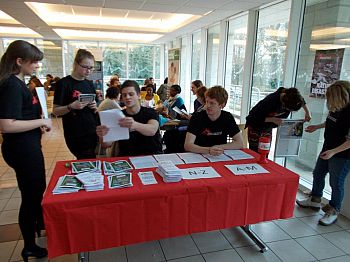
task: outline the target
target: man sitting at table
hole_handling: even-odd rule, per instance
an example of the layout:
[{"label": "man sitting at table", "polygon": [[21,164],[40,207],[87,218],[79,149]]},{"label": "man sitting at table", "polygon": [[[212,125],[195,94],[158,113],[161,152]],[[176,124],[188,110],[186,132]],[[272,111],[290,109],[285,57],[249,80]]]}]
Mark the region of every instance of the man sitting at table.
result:
[{"label": "man sitting at table", "polygon": [[[243,143],[242,136],[233,116],[229,112],[222,110],[226,105],[228,98],[228,94],[224,88],[220,86],[215,86],[206,91],[205,96],[206,102],[204,110],[193,115],[191,119],[188,127],[184,146],[186,151],[197,153],[208,154],[216,156],[221,155],[225,149],[239,149],[243,147]],[[228,136],[232,138],[232,142],[227,143],[227,138]]]},{"label": "man sitting at table", "polygon": [[[120,93],[121,91],[121,97],[126,107],[123,111],[125,118],[122,118],[119,122],[119,126],[129,128],[130,132],[130,136],[128,140],[119,140],[119,156],[126,156],[145,155],[162,153],[161,137],[159,130],[159,117],[156,111],[151,108],[142,107],[140,103],[140,87],[136,81],[126,80],[121,86]],[[101,138],[108,133],[108,127],[102,125],[97,127],[97,135]]]}]

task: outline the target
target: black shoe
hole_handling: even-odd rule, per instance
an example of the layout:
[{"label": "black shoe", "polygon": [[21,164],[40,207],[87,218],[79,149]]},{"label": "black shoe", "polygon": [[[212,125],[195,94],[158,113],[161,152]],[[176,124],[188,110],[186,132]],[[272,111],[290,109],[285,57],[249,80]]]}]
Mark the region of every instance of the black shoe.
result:
[{"label": "black shoe", "polygon": [[24,248],[21,253],[22,257],[24,262],[28,262],[28,258],[31,257],[42,258],[47,256],[48,254],[47,249],[45,248],[40,247],[36,245],[32,248],[28,249],[29,248]]}]

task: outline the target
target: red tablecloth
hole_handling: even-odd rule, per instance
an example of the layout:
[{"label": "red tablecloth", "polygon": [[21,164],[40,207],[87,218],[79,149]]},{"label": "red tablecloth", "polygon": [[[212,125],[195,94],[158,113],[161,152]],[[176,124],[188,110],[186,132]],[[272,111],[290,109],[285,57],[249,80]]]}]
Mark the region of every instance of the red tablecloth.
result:
[{"label": "red tablecloth", "polygon": [[[154,172],[158,184],[143,186],[137,174],[140,170],[133,170],[133,187],[120,189],[109,189],[105,177],[105,190],[93,192],[80,191],[76,193],[53,195],[52,191],[59,177],[65,174],[68,169],[64,166],[65,162],[57,162],[53,175],[49,184],[42,203],[46,227],[48,249],[50,258],[62,255],[90,251],[177,236],[250,224],[271,220],[292,217],[299,178],[298,175],[272,162],[261,165],[271,173],[265,174],[238,176],[232,174],[224,165],[231,164],[254,163],[256,159],[249,160],[177,165],[180,169],[198,166],[211,166],[222,176],[218,178],[191,180],[184,180],[178,183],[164,183],[159,175]],[[250,154],[254,153],[246,149]]]}]

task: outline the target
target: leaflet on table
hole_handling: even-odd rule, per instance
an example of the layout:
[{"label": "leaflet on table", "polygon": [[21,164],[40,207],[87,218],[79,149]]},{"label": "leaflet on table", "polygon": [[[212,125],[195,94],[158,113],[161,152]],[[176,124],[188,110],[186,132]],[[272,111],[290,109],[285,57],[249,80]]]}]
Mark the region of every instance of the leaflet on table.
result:
[{"label": "leaflet on table", "polygon": [[148,171],[146,172],[139,172],[138,175],[143,185],[146,185],[157,184],[157,180],[156,180],[152,171]]},{"label": "leaflet on table", "polygon": [[103,162],[104,170],[104,174],[107,175],[128,171],[133,169],[129,162],[125,160],[119,160],[121,161],[109,162],[105,161]]},{"label": "leaflet on table", "polygon": [[59,178],[57,183],[55,187],[52,192],[53,194],[57,194],[72,193],[77,192],[81,189],[80,188],[64,187],[60,187],[65,177],[66,176],[63,176]]},{"label": "leaflet on table", "polygon": [[232,159],[226,155],[224,154],[218,155],[220,156],[215,156],[208,154],[201,154],[211,162],[229,161],[233,160]]},{"label": "leaflet on table", "polygon": [[132,181],[132,174],[128,172],[124,173],[122,173],[109,176],[108,175],[108,180],[109,188],[118,188],[129,187],[133,186]]},{"label": "leaflet on table", "polygon": [[80,173],[75,176],[80,182],[82,182],[86,191],[92,191],[103,190],[104,188],[104,178],[102,174],[98,172],[82,172],[84,173]]},{"label": "leaflet on table", "polygon": [[89,171],[93,172],[100,172],[101,170],[101,161],[97,160],[93,161],[88,161],[72,162],[71,164],[72,168],[72,172],[75,173],[85,172]]},{"label": "leaflet on table", "polygon": [[49,118],[48,113],[46,99],[46,93],[44,87],[36,87],[35,89],[38,97],[44,118]]},{"label": "leaflet on table", "polygon": [[129,129],[124,127],[119,126],[119,120],[125,117],[124,113],[119,109],[110,109],[112,110],[100,111],[99,113],[101,124],[102,125],[106,126],[110,129],[109,130],[105,136],[103,136],[103,141],[106,142],[111,142],[121,140],[125,140],[129,139]]},{"label": "leaflet on table", "polygon": [[86,103],[92,103],[95,99],[96,95],[94,94],[79,94],[78,98],[79,102]]},{"label": "leaflet on table", "polygon": [[193,179],[210,178],[214,178],[221,177],[216,171],[214,168],[210,167],[197,167],[193,168],[181,169],[182,173],[183,179]]},{"label": "leaflet on table", "polygon": [[153,155],[154,157],[157,161],[157,162],[166,161],[170,161],[174,163],[176,165],[180,164],[184,164],[184,163],[179,157],[177,154],[173,153],[174,154],[163,154]]},{"label": "leaflet on table", "polygon": [[142,156],[138,157],[130,157],[129,159],[132,164],[133,165],[135,169],[140,169],[147,168],[158,167],[158,163],[157,162],[153,156]]},{"label": "leaflet on table", "polygon": [[239,150],[224,150],[224,154],[228,156],[234,160],[241,160],[247,159],[251,159],[255,158],[251,155],[243,151],[238,149]]},{"label": "leaflet on table", "polygon": [[270,173],[260,165],[256,163],[250,163],[252,164],[247,164],[229,165],[225,165],[233,174],[238,175],[244,175],[259,174],[263,174]]},{"label": "leaflet on table", "polygon": [[187,164],[196,163],[201,163],[210,162],[200,154],[192,153],[180,153],[176,154]]}]

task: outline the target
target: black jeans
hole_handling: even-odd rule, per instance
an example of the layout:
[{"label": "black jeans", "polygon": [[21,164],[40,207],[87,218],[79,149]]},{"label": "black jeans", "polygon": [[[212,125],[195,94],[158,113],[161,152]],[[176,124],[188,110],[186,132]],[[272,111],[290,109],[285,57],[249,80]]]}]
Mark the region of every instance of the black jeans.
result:
[{"label": "black jeans", "polygon": [[46,186],[45,171],[44,158],[41,149],[40,139],[36,138],[34,139],[28,139],[12,141],[4,141],[2,145],[2,151],[3,157],[7,164],[15,170],[19,189],[21,193],[22,200],[19,212],[19,224],[23,237],[25,247],[31,249],[35,244],[35,230],[43,228],[43,217],[41,203]]},{"label": "black jeans", "polygon": [[96,133],[93,134],[84,136],[76,138],[72,138],[65,136],[65,139],[67,146],[71,152],[78,160],[81,159],[91,159],[96,158],[96,147],[98,142],[98,138]]}]

